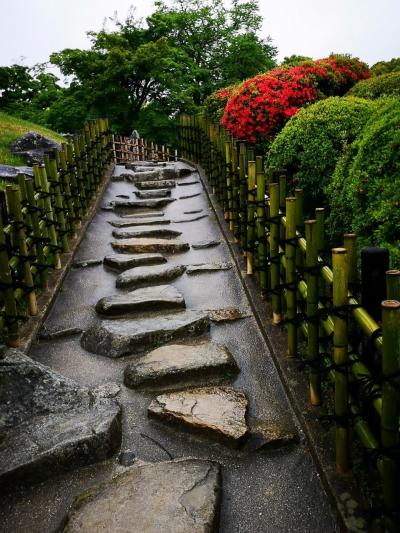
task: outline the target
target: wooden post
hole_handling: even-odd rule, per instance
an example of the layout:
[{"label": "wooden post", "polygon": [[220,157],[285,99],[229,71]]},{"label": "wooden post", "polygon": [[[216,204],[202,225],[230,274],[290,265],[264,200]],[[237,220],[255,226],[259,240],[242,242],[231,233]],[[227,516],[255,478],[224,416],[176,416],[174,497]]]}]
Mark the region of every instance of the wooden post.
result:
[{"label": "wooden post", "polygon": [[334,324],[333,350],[334,362],[337,368],[335,370],[335,416],[337,417],[336,436],[336,465],[337,471],[343,473],[347,471],[349,467],[349,456],[348,403],[348,337],[347,328],[346,307],[348,303],[348,274],[347,251],[343,248],[334,248],[332,252],[333,278],[333,306],[336,311],[333,318]]}]

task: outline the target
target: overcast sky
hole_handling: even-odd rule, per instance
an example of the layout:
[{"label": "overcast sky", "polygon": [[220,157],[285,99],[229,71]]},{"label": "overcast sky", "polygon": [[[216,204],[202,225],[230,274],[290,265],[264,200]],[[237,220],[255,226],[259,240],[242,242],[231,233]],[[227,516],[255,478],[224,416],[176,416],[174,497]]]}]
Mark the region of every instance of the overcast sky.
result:
[{"label": "overcast sky", "polygon": [[[357,56],[371,65],[378,61],[400,56],[400,0],[260,0],[259,3],[264,20],[264,36],[270,35],[279,50],[279,59],[294,53],[316,58],[325,56],[332,52],[347,53]],[[131,5],[137,6],[137,15],[146,16],[153,11],[153,2],[148,0],[0,0],[0,65],[9,65],[22,62],[27,65],[47,61],[50,53],[65,48],[89,48],[89,42],[86,36],[88,30],[100,30],[105,19],[117,11],[120,19],[124,19]]]}]

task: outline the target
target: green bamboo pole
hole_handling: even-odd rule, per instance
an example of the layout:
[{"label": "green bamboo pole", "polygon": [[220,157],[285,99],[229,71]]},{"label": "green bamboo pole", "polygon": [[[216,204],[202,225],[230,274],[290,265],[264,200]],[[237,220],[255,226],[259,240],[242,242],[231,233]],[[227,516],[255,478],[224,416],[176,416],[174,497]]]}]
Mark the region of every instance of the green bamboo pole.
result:
[{"label": "green bamboo pole", "polygon": [[[33,316],[37,315],[38,311],[36,295],[34,288],[34,283],[30,264],[29,255],[25,230],[23,226],[24,220],[21,204],[20,188],[9,184],[6,188],[6,192],[7,208],[9,213],[13,218],[13,224],[14,243],[18,247],[20,258],[20,263],[25,286],[30,290],[27,295],[29,314]],[[17,228],[14,229],[14,224]]]},{"label": "green bamboo pole", "polygon": [[233,226],[233,230],[235,237],[235,242],[239,242],[240,228],[240,220],[239,211],[240,207],[239,196],[239,154],[238,143],[234,140],[232,140],[232,164],[233,170],[232,181],[233,185],[232,198],[232,210]]},{"label": "green bamboo pole", "polygon": [[285,272],[286,294],[287,315],[288,353],[289,358],[297,356],[297,326],[292,322],[295,320],[297,312],[296,293],[296,287],[292,286],[296,283],[296,244],[292,241],[296,236],[296,197],[288,197],[286,200],[286,211],[285,252],[286,268]]},{"label": "green bamboo pole", "polygon": [[386,272],[387,297],[387,299],[400,301],[400,270],[390,270]]},{"label": "green bamboo pole", "polygon": [[347,250],[347,254],[348,270],[349,279],[348,279],[350,286],[356,284],[358,278],[357,259],[356,236],[355,234],[344,234],[344,240],[343,247]]},{"label": "green bamboo pole", "polygon": [[269,186],[270,208],[270,218],[272,219],[270,223],[270,234],[269,245],[270,249],[271,275],[272,308],[272,323],[276,325],[280,324],[282,320],[282,316],[281,297],[278,290],[278,287],[280,283],[280,269],[279,246],[280,231],[279,214],[279,184],[275,183],[270,183]]},{"label": "green bamboo pole", "polygon": [[[383,383],[382,394],[381,439],[382,447],[392,453],[399,444],[399,432],[400,398],[399,390],[400,382],[400,302],[395,300],[387,300],[382,302],[383,343],[382,352],[382,373],[385,379]],[[383,497],[385,509],[388,514],[396,512],[400,509],[400,471],[398,462],[389,455],[382,458]],[[392,520],[389,516],[385,516],[387,531],[394,531]]]},{"label": "green bamboo pole", "polygon": [[[346,472],[349,467],[349,453],[348,449],[349,439],[349,431],[347,425],[347,420],[349,412],[348,407],[348,374],[347,370],[348,356],[348,344],[347,321],[348,320],[337,314],[333,317],[334,325],[334,338],[333,336],[334,364],[341,368],[335,369],[335,414],[339,421],[336,428],[336,467],[338,472]],[[348,304],[348,274],[347,251],[343,248],[334,248],[332,252],[333,278],[333,306],[337,309]]]},{"label": "green bamboo pole", "polygon": [[257,254],[258,258],[259,278],[260,288],[264,291],[267,287],[266,246],[265,215],[266,208],[265,197],[265,175],[263,169],[263,159],[261,156],[257,156],[256,161],[256,175],[257,191],[256,195],[257,203],[257,210],[256,229],[258,245]]},{"label": "green bamboo pole", "polygon": [[59,174],[59,178],[62,184],[64,198],[62,202],[68,206],[68,224],[70,228],[71,238],[76,239],[77,237],[76,228],[76,220],[77,218],[75,204],[73,196],[71,193],[70,179],[70,175],[68,169],[67,159],[66,154],[66,145],[64,142],[62,145],[62,150],[59,155],[60,159],[60,164],[59,166],[60,170]]},{"label": "green bamboo pole", "polygon": [[64,253],[69,251],[68,237],[67,234],[68,232],[66,218],[64,211],[65,208],[64,201],[61,191],[59,175],[55,158],[51,158],[47,155],[44,155],[44,161],[47,175],[52,184],[52,188],[54,195],[54,202],[56,218],[59,226],[58,232],[60,235],[60,239]]},{"label": "green bamboo pole", "polygon": [[[53,211],[52,201],[51,201],[49,184],[45,167],[39,167],[34,165],[35,182],[36,181],[40,182],[40,186],[42,193],[42,198],[48,226],[48,231],[50,242],[53,247],[58,247],[59,243],[55,224],[56,218]],[[54,251],[54,265],[55,269],[61,269],[61,261],[59,251]]]},{"label": "green bamboo pole", "polygon": [[11,270],[9,266],[9,257],[6,245],[6,240],[3,225],[2,218],[0,215],[0,281],[4,288],[3,291],[5,318],[4,322],[7,326],[7,344],[10,346],[15,347],[19,346],[18,324],[16,319],[17,315],[17,306],[15,298]]},{"label": "green bamboo pole", "polygon": [[229,223],[229,229],[233,232],[232,197],[232,164],[231,149],[232,145],[230,141],[225,141],[225,159],[227,172],[226,176],[227,186],[227,219]]},{"label": "green bamboo pole", "polygon": [[246,145],[244,142],[240,142],[239,149],[239,196],[240,214],[239,212],[240,220],[240,245],[246,257],[247,239],[247,226],[246,222],[247,212],[247,200],[246,161],[247,157],[246,150]]},{"label": "green bamboo pole", "polygon": [[[319,326],[316,320],[318,311],[318,304],[319,300],[318,293],[318,273],[317,269],[318,263],[317,236],[317,220],[307,220],[305,224],[307,246],[306,253],[306,266],[309,270],[306,274],[307,291],[306,310],[308,320],[307,353],[307,360],[315,362],[319,355]],[[321,384],[320,375],[317,368],[313,367],[310,368],[309,387],[310,401],[312,405],[317,406],[321,404]]]},{"label": "green bamboo pole", "polygon": [[[81,227],[81,221],[84,215],[85,210],[84,203],[84,199],[82,196],[82,192],[78,182],[79,176],[77,167],[74,160],[74,153],[73,146],[70,142],[66,146],[66,158],[69,171],[71,186],[71,192],[74,196],[75,199],[74,202],[76,210],[76,227],[77,229]],[[104,143],[108,142],[104,136]]]},{"label": "green bamboo pole", "polygon": [[251,276],[254,272],[254,237],[255,233],[254,228],[255,216],[255,208],[254,203],[255,197],[256,173],[256,162],[252,160],[248,162],[248,176],[247,189],[248,193],[247,200],[247,236],[246,240],[247,244],[247,274]]}]

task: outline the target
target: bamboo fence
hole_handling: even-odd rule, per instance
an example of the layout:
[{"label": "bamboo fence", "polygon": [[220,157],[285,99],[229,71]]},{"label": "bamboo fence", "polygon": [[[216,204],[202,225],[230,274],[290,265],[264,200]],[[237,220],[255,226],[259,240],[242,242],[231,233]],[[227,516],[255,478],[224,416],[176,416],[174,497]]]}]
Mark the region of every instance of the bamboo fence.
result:
[{"label": "bamboo fence", "polygon": [[[380,299],[382,315],[378,321],[361,305],[353,293],[358,281],[356,246],[356,235],[344,235],[342,247],[333,249],[329,255],[325,247],[324,228],[325,209],[318,207],[312,220],[304,220],[302,191],[298,189],[289,193],[285,171],[264,170],[263,158],[244,142],[233,139],[222,126],[214,123],[204,115],[182,115],[180,125],[180,150],[183,157],[202,165],[231,230],[247,261],[247,275],[257,275],[260,288],[271,301],[271,323],[284,325],[287,331],[289,358],[303,358],[300,365],[308,374],[309,403],[314,407],[325,402],[333,406],[329,418],[335,425],[336,470],[341,473],[348,471],[351,464],[351,444],[355,434],[366,450],[370,461],[371,472],[379,472],[382,486],[382,509],[378,521],[383,531],[399,531],[400,477],[399,444],[400,382],[400,270],[386,271],[386,296]],[[333,394],[323,385],[326,380],[333,384]],[[305,346],[305,353],[299,354],[300,339]]]},{"label": "bamboo fence", "polygon": [[3,341],[11,346],[18,346],[21,328],[24,321],[38,313],[37,296],[48,289],[49,276],[52,270],[61,268],[62,254],[69,251],[70,239],[74,239],[83,219],[88,211],[103,179],[106,169],[112,160],[112,139],[106,119],[90,120],[81,132],[73,136],[72,142],[62,144],[60,152],[56,149],[44,157],[44,165],[34,164],[33,169],[33,177],[19,173],[16,184],[7,184],[0,194],[0,335]]}]

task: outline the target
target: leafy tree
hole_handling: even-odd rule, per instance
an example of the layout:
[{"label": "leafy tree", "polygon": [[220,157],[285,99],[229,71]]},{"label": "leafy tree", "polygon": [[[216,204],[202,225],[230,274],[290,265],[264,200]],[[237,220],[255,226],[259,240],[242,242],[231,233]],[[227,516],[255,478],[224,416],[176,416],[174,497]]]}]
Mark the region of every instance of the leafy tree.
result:
[{"label": "leafy tree", "polygon": [[374,76],[378,76],[384,74],[386,74],[392,72],[396,72],[400,71],[400,58],[393,58],[389,61],[382,61],[378,62],[371,67],[371,71]]}]

